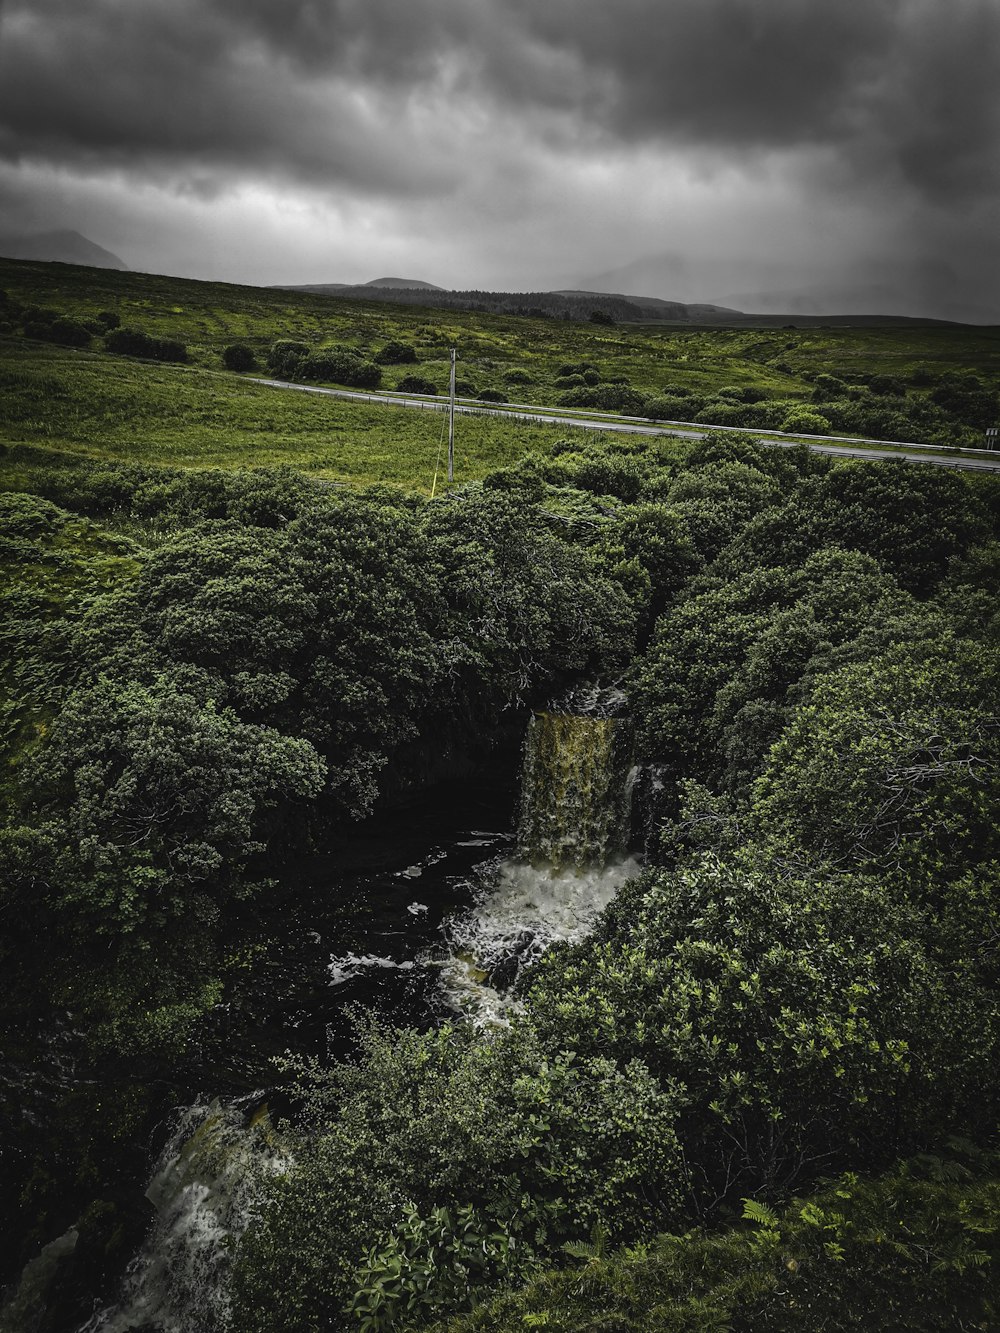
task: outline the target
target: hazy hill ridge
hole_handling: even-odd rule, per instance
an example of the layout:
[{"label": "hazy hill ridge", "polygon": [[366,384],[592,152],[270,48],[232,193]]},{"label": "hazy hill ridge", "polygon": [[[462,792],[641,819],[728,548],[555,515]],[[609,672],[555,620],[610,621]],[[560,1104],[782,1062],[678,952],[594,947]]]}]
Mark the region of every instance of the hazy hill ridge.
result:
[{"label": "hazy hill ridge", "polygon": [[[718,304],[673,302],[662,298],[572,289],[538,292],[499,292],[480,290],[452,290],[390,277],[363,284],[275,284],[273,289],[333,296],[343,299],[373,301],[496,314],[587,321],[595,311],[620,323],[665,323],[710,326],[752,327],[799,326],[932,325],[949,321],[880,314],[841,315],[786,313],[751,313]],[[409,285],[389,286],[406,281]]]},{"label": "hazy hill ridge", "polygon": [[57,262],[127,271],[129,267],[120,257],[92,241],[75,230],[56,230],[26,236],[0,237],[0,254],[10,258],[26,260]]}]

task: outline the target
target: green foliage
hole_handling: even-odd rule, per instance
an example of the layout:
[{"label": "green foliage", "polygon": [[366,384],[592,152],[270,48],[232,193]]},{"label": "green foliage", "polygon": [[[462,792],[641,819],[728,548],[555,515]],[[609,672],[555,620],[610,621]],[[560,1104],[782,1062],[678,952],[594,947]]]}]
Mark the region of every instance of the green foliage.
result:
[{"label": "green foliage", "polygon": [[436,384],[422,376],[408,375],[400,379],[395,386],[398,392],[431,395],[436,395],[438,391]]},{"label": "green foliage", "polygon": [[[468,489],[428,508],[425,529],[434,544],[436,570],[449,604],[453,638],[448,650],[453,682],[472,670],[477,678],[475,693],[490,704],[490,711],[512,699],[522,699],[544,682],[551,685],[565,673],[611,673],[623,666],[634,640],[638,609],[626,578],[595,550],[573,544],[562,525],[554,533],[543,512],[527,508],[496,488]],[[473,692],[465,690],[465,707]]]},{"label": "green foliage", "polygon": [[[314,1138],[285,1178],[262,1183],[263,1218],[242,1243],[236,1266],[235,1317],[251,1331],[275,1326],[296,1330],[347,1305],[376,1318],[375,1329],[402,1313],[461,1308],[484,1282],[525,1276],[539,1254],[559,1255],[562,1242],[591,1233],[596,1224],[621,1240],[674,1217],[680,1200],[680,1162],[673,1127],[678,1102],[673,1092],[661,1090],[636,1060],[619,1072],[607,1059],[545,1054],[527,1023],[485,1037],[447,1028],[431,1033],[362,1031],[359,1064],[308,1073],[301,1093]],[[442,1209],[462,1228],[448,1232]],[[438,1261],[442,1247],[450,1247],[450,1265]]]},{"label": "green foliage", "polygon": [[783,431],[794,434],[808,434],[825,435],[831,432],[831,423],[828,418],[819,413],[803,408],[796,408],[788,413],[783,419],[781,427]]},{"label": "green foliage", "polygon": [[952,559],[989,534],[988,516],[976,491],[962,478],[942,468],[911,467],[892,461],[869,463],[843,463],[805,479],[794,492],[755,515],[735,537],[724,564],[737,571],[753,564],[793,564],[822,546],[838,546],[871,554],[908,590],[926,597],[941,579]]},{"label": "green foliage", "polygon": [[647,399],[641,392],[627,385],[610,383],[587,387],[584,377],[584,387],[572,388],[560,395],[559,403],[564,406],[594,409],[609,412],[618,412],[633,415],[643,415]]},{"label": "green foliage", "polygon": [[[91,600],[112,583],[130,578],[137,568],[134,549],[94,525],[31,495],[0,495],[0,752],[4,766],[16,767],[45,732],[79,665],[73,642],[74,631]],[[0,779],[5,789],[12,774],[8,769]]]},{"label": "green foliage", "polygon": [[295,361],[293,373],[298,380],[329,382],[358,388],[377,389],[381,384],[381,368],[373,362],[364,360],[350,348],[334,347],[324,347],[306,354]]},{"label": "green foliage", "polygon": [[666,496],[668,503],[687,523],[699,554],[707,562],[713,560],[747,523],[756,512],[772,503],[780,493],[778,485],[771,476],[751,465],[733,461],[719,463],[711,467],[688,468],[677,476]]},{"label": "green foliage", "polygon": [[442,665],[434,640],[435,623],[445,614],[439,591],[423,572],[429,552],[409,516],[385,506],[341,495],[325,509],[304,513],[281,532],[229,523],[182,535],[156,550],[134,586],[110,597],[88,625],[86,650],[94,666],[151,680],[161,672],[193,668],[220,703],[248,721],[306,739],[328,762],[327,791],[332,810],[358,816],[369,811],[377,791],[377,777],[395,746],[415,735],[417,713],[431,696]]},{"label": "green foliage", "polygon": [[812,554],[799,569],[755,569],[735,577],[699,580],[692,595],[670,607],[660,621],[647,652],[633,664],[631,678],[640,752],[674,777],[721,783],[727,790],[740,791],[759,771],[769,751],[818,676],[845,662],[870,660],[899,638],[923,644],[947,630],[946,620],[921,614],[918,604],[867,556],[832,548]]},{"label": "green foliage", "polygon": [[[71,692],[45,739],[24,767],[21,818],[0,833],[3,914],[16,925],[5,936],[3,955],[8,976],[41,971],[54,998],[88,1016],[100,1036],[122,1050],[137,1041],[153,1049],[182,1037],[193,1020],[220,998],[208,968],[220,911],[252,888],[241,872],[263,848],[268,826],[321,788],[324,768],[308,742],[239,721],[199,679],[159,675],[146,684],[101,679]],[[44,931],[47,951],[39,958],[29,943]]]},{"label": "green foliage", "polygon": [[995,813],[1000,792],[1000,665],[995,650],[966,641],[943,638],[938,643],[899,647],[863,665],[849,666],[819,682],[771,752],[765,771],[754,788],[754,814],[762,837],[783,847],[842,865],[859,864],[941,879],[998,856]]},{"label": "green foliage", "polygon": [[434,1208],[425,1219],[411,1203],[403,1208],[403,1219],[383,1249],[372,1248],[356,1274],[357,1290],[346,1311],[359,1321],[360,1333],[372,1333],[416,1327],[441,1314],[468,1307],[477,1294],[510,1280],[520,1269],[515,1240],[507,1230],[493,1230],[472,1205],[459,1206],[452,1214],[447,1207]]},{"label": "green foliage", "polygon": [[398,341],[390,341],[382,346],[374,355],[373,360],[377,365],[411,364],[416,363],[417,359],[416,351],[411,344]]},{"label": "green foliage", "polygon": [[981,429],[996,424],[1000,416],[1000,393],[983,382],[979,376],[968,371],[949,371],[942,376],[930,394],[931,400],[951,416]]},{"label": "green foliage", "polygon": [[291,339],[279,339],[272,344],[267,354],[266,362],[269,369],[277,375],[289,378],[294,376],[301,361],[309,355],[311,350],[309,344]]},{"label": "green foliage", "polygon": [[107,351],[115,354],[157,361],[172,362],[186,362],[188,358],[187,350],[184,345],[176,340],[153,337],[140,329],[117,326],[104,335],[104,346]]},{"label": "green foliage", "polygon": [[242,343],[228,345],[222,352],[222,362],[227,369],[236,372],[249,371],[257,369],[257,361],[252,348]]},{"label": "green foliage", "polygon": [[26,337],[67,347],[88,347],[92,340],[91,330],[80,321],[53,311],[37,310],[32,312],[27,312],[23,324],[23,329]]},{"label": "green foliage", "polygon": [[988,1133],[998,1107],[988,1090],[998,1031],[998,995],[971,974],[958,981],[951,958],[939,958],[925,936],[923,912],[874,880],[804,872],[793,880],[764,865],[757,868],[707,857],[673,872],[651,871],[621,892],[590,940],[547,956],[527,977],[528,1010],[545,1044],[618,1060],[640,1059],[663,1086],[677,1086],[685,1108],[677,1129],[697,1204],[710,1212],[737,1189],[774,1198],[792,1185],[858,1161],[887,1161],[964,1124]]},{"label": "green foliage", "polygon": [[852,1173],[836,1181],[819,1194],[794,1200],[778,1213],[753,1200],[745,1200],[744,1226],[714,1234],[698,1231],[679,1236],[661,1235],[650,1243],[539,1276],[521,1291],[502,1294],[463,1317],[431,1326],[433,1333],[520,1333],[527,1328],[544,1328],[550,1333],[696,1333],[737,1329],[765,1333],[814,1333],[819,1328],[930,1333],[945,1329],[993,1327],[998,1315],[1000,1280],[1000,1192],[994,1160],[952,1158],[906,1162],[885,1176],[869,1180]]}]

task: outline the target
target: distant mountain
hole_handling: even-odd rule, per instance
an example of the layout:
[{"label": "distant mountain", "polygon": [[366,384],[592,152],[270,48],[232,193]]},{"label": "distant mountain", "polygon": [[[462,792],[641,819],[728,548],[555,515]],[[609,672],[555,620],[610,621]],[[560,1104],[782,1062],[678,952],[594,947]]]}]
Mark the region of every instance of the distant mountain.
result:
[{"label": "distant mountain", "polygon": [[362,284],[367,287],[388,288],[398,290],[418,289],[422,290],[441,291],[446,290],[436,285],[421,280],[393,277],[382,277]]},{"label": "distant mountain", "polygon": [[0,254],[8,258],[39,261],[53,261],[71,264],[122,270],[128,270],[128,265],[118,256],[98,245],[74,230],[58,230],[17,237],[0,237]]},{"label": "distant mountain", "polygon": [[342,295],[348,292],[353,296],[366,294],[375,297],[374,289],[380,293],[386,291],[410,292],[415,291],[440,292],[445,290],[435,285],[421,280],[391,277],[383,277],[361,284],[330,283],[314,284],[271,284],[278,290],[298,291],[324,295]]}]

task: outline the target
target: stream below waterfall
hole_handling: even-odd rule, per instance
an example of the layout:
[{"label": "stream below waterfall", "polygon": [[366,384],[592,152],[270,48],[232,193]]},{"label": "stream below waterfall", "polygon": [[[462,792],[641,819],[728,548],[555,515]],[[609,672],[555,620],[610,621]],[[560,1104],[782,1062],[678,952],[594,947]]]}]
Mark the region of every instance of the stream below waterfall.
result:
[{"label": "stream below waterfall", "polygon": [[[459,1015],[479,1025],[505,1021],[515,1002],[510,993],[518,974],[556,941],[581,939],[639,863],[627,853],[633,771],[616,722],[605,717],[572,717],[553,712],[535,715],[528,728],[517,833],[510,829],[513,793],[505,787],[471,793],[460,806],[442,802],[381,820],[377,831],[360,828],[334,854],[302,864],[295,894],[283,894],[277,914],[258,903],[259,922],[248,934],[246,975],[216,1012],[200,1055],[192,1100],[165,1123],[146,1195],[155,1212],[146,1240],[132,1260],[114,1299],[64,1327],[67,1333],[211,1333],[225,1314],[225,1272],[232,1243],[247,1221],[242,1186],[250,1160],[280,1169],[287,1156],[267,1109],[285,1110],[274,1084],[273,1058],[288,1051],[325,1060],[340,1058],[352,1049],[352,1007],[375,1009],[391,1022],[423,1027]],[[44,1251],[0,1314],[2,1333],[34,1333],[48,1269]],[[75,1242],[71,1231],[46,1248],[56,1266]]]}]

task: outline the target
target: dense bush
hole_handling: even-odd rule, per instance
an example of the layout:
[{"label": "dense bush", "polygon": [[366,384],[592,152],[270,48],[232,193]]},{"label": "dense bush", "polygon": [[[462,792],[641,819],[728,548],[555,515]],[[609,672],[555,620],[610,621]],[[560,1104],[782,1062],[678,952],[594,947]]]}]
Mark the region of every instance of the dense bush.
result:
[{"label": "dense bush", "polygon": [[60,315],[55,312],[46,312],[38,311],[34,318],[26,320],[23,326],[25,335],[29,337],[63,346],[82,347],[89,345],[92,337],[91,330],[82,322],[65,315]]},{"label": "dense bush", "polygon": [[432,382],[422,377],[414,375],[407,375],[400,379],[395,387],[399,392],[429,395],[435,395],[439,392],[437,386]]},{"label": "dense bush", "polygon": [[646,401],[644,395],[626,384],[614,384],[608,383],[592,387],[588,386],[573,389],[561,395],[559,401],[561,405],[595,409],[610,412],[619,412],[631,415],[640,415],[644,412]]},{"label": "dense bush", "polygon": [[636,1060],[619,1070],[610,1061],[565,1053],[546,1055],[528,1024],[485,1038],[447,1027],[433,1034],[365,1032],[360,1063],[321,1074],[313,1070],[303,1090],[313,1137],[285,1177],[263,1184],[267,1203],[264,1221],[244,1240],[235,1277],[235,1316],[250,1332],[274,1328],[276,1317],[289,1333],[325,1322],[356,1295],[355,1316],[368,1304],[364,1294],[382,1268],[390,1268],[400,1286],[388,1285],[389,1315],[402,1314],[408,1298],[418,1297],[421,1314],[478,1294],[474,1286],[455,1288],[457,1274],[446,1264],[433,1267],[435,1210],[446,1206],[467,1217],[478,1232],[482,1285],[511,1272],[526,1276],[539,1255],[554,1256],[566,1239],[585,1239],[596,1224],[622,1241],[678,1214],[681,1168],[673,1125],[677,1108],[674,1091],[660,1089]]},{"label": "dense bush", "polygon": [[295,340],[281,339],[272,344],[266,358],[268,368],[277,375],[287,378],[293,378],[301,361],[310,354],[310,345]]},{"label": "dense bush", "polygon": [[159,361],[185,363],[188,359],[187,349],[178,341],[154,337],[139,329],[121,327],[108,330],[104,337],[104,346],[107,351],[117,354]]},{"label": "dense bush", "polygon": [[479,400],[484,402],[499,403],[504,403],[508,401],[506,395],[501,391],[494,389],[487,388],[480,391],[478,395]]},{"label": "dense bush", "polygon": [[373,362],[364,360],[350,348],[325,347],[311,352],[297,360],[294,369],[295,378],[306,380],[331,382],[357,388],[376,389],[381,385],[381,368]]},{"label": "dense bush", "polygon": [[[668,609],[645,656],[633,665],[632,683],[641,752],[672,775],[738,787],[754,776],[815,677],[849,651],[876,656],[886,639],[869,640],[872,625],[885,635],[906,632],[906,617],[916,605],[869,557],[829,548],[810,557],[801,568],[755,570],[703,584],[694,595]],[[940,632],[939,624],[931,624],[930,633]]]},{"label": "dense bush", "polygon": [[950,560],[987,536],[990,521],[979,494],[959,476],[944,469],[911,466],[899,460],[842,464],[815,474],[782,501],[751,516],[726,557],[735,570],[753,565],[796,563],[821,546],[835,545],[871,554],[907,588],[923,596],[931,592],[947,570]]},{"label": "dense bush", "polygon": [[942,375],[930,395],[931,401],[955,419],[981,429],[997,424],[1000,419],[1000,391],[986,384],[976,375],[969,372],[949,371]]},{"label": "dense bush", "polygon": [[681,421],[690,420],[702,404],[702,399],[695,397],[684,397],[665,394],[648,398],[645,404],[645,415],[655,420],[674,420]]},{"label": "dense bush", "polygon": [[821,414],[803,407],[798,407],[787,413],[782,420],[781,430],[794,434],[809,434],[824,435],[830,433],[831,425],[829,419]]},{"label": "dense bush", "polygon": [[997,1321],[1000,1254],[1000,1183],[996,1159],[957,1143],[945,1153],[915,1159],[872,1181],[850,1172],[813,1196],[798,1198],[776,1213],[748,1199],[739,1229],[661,1236],[647,1245],[609,1253],[600,1236],[591,1245],[573,1247],[574,1264],[541,1275],[521,1291],[502,1292],[466,1316],[433,1326],[433,1333],[518,1333],[531,1327],[553,1333],[699,1333],[730,1328],[775,1333],[817,1333],[818,1329],[910,1333],[940,1333],[943,1329],[991,1328]]},{"label": "dense bush", "polygon": [[1000,1102],[989,1073],[996,1056],[1000,995],[967,970],[956,975],[954,958],[939,958],[923,912],[874,879],[809,872],[781,875],[770,865],[723,864],[710,857],[675,872],[651,871],[622,890],[590,941],[553,952],[528,974],[528,1007],[544,1045],[617,1061],[640,1059],[662,1086],[682,1088],[683,1115],[676,1127],[697,1199],[710,1212],[723,1199],[761,1191],[766,1197],[848,1166],[891,1162],[897,1155],[935,1144],[948,1132],[989,1133]]},{"label": "dense bush", "polygon": [[257,369],[257,362],[253,350],[245,344],[234,344],[226,347],[222,354],[222,361],[226,368],[234,372],[248,371]]},{"label": "dense bush", "polygon": [[870,662],[846,667],[820,681],[771,753],[753,798],[763,837],[779,840],[785,848],[802,848],[812,857],[842,865],[860,862],[912,876],[956,875],[1000,856],[995,817],[1000,799],[1000,659],[994,650],[944,637],[934,643],[900,646]]},{"label": "dense bush", "polygon": [[398,341],[390,341],[377,350],[372,359],[377,365],[408,364],[416,363],[418,359],[415,349],[409,344]]}]

